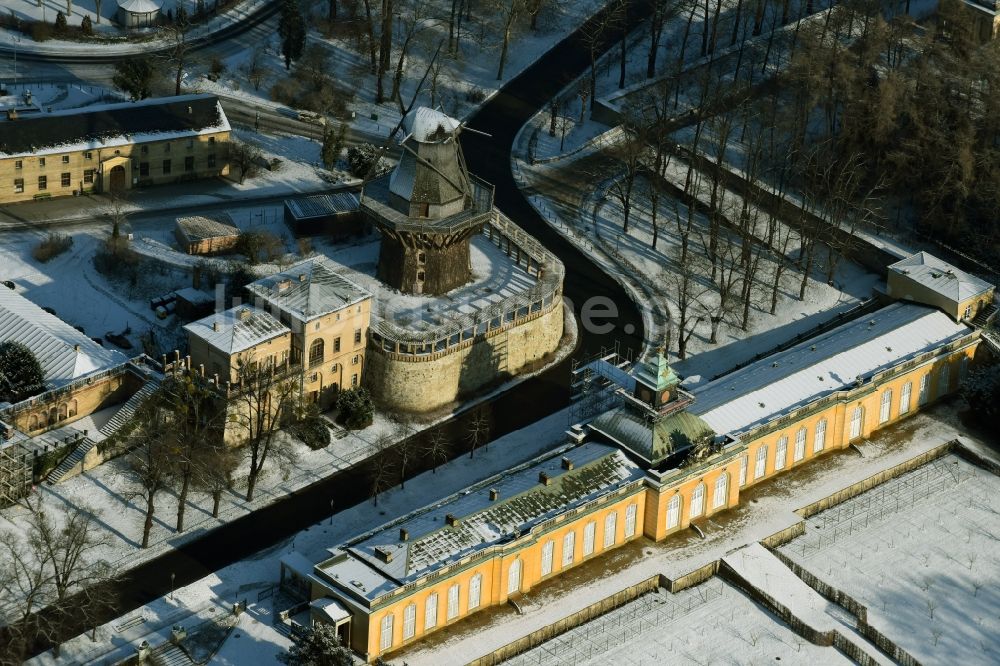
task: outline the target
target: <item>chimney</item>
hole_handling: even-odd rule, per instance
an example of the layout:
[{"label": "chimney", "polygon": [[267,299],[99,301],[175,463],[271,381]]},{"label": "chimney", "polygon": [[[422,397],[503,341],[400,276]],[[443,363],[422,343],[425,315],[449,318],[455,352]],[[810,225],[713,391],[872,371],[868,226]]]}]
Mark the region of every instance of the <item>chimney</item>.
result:
[{"label": "chimney", "polygon": [[214,321],[212,327],[214,332],[219,332],[221,329],[221,325],[219,321]]},{"label": "chimney", "polygon": [[409,537],[408,531],[406,529],[400,528],[399,533],[399,537],[400,541],[404,542],[408,541]]},{"label": "chimney", "polygon": [[306,282],[307,277],[306,274],[300,274],[298,277],[299,282],[302,283]]},{"label": "chimney", "polygon": [[494,488],[489,490],[489,497],[490,501],[497,501],[499,498],[499,490]]},{"label": "chimney", "polygon": [[574,469],[574,462],[567,457],[562,457],[561,461],[561,465],[562,469],[569,471]]},{"label": "chimney", "polygon": [[374,549],[376,556],[384,562],[389,564],[393,558],[393,554],[391,550],[383,546],[376,546]]},{"label": "chimney", "polygon": [[547,486],[551,485],[552,480],[550,476],[545,472],[543,471],[539,473],[539,482],[543,485]]},{"label": "chimney", "polygon": [[448,526],[455,527],[460,523],[460,519],[449,513],[445,517],[445,521]]},{"label": "chimney", "polygon": [[7,112],[7,119],[11,121],[16,120],[18,119],[18,115],[16,109],[9,109]]},{"label": "chimney", "polygon": [[251,316],[251,312],[249,308],[244,308],[239,311],[238,316],[239,321],[243,322],[248,320]]},{"label": "chimney", "polygon": [[74,351],[79,352],[80,350],[80,346],[79,344],[75,344],[74,347]]}]

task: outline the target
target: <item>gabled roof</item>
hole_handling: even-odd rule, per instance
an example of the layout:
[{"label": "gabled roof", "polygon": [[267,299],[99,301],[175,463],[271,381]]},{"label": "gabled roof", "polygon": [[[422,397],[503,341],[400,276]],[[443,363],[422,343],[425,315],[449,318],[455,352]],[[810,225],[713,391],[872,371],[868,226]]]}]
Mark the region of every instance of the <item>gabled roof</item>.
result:
[{"label": "gabled roof", "polygon": [[230,126],[217,98],[212,95],[184,95],[164,98],[153,98],[139,101],[98,105],[23,116],[16,120],[0,120],[0,154],[8,156],[28,155],[77,150],[96,149],[162,139],[179,138],[212,132],[228,131]]},{"label": "gabled roof", "polygon": [[185,330],[227,355],[236,354],[289,332],[288,328],[277,319],[267,312],[250,306],[241,305],[219,313],[215,313],[185,326]]},{"label": "gabled roof", "polygon": [[865,379],[923,353],[935,350],[972,332],[971,327],[955,321],[935,308],[912,303],[898,302],[781,352],[768,357],[709,383],[694,391],[697,400],[690,410],[701,417],[717,434],[737,434],[767,422],[829,394],[852,387],[858,377]]},{"label": "gabled roof", "polygon": [[198,241],[213,238],[220,238],[236,236],[240,235],[240,229],[234,225],[228,213],[217,217],[199,216],[192,216],[179,218],[175,221],[177,227],[189,241]]},{"label": "gabled roof", "polygon": [[249,284],[247,288],[256,298],[301,321],[308,321],[344,308],[370,298],[371,294],[353,282],[335,272],[329,261],[324,258],[313,258],[293,265],[285,271],[266,277]]},{"label": "gabled roof", "polygon": [[[338,555],[317,567],[325,576],[339,581],[370,601],[399,586],[427,575],[460,559],[509,540],[554,517],[608,494],[644,477],[644,473],[616,448],[597,443],[587,443],[560,454],[551,455],[493,477],[415,512],[404,519],[383,527],[335,550]],[[550,485],[542,485],[539,477],[543,472],[550,478]],[[562,457],[572,462],[573,470],[563,468]],[[446,514],[458,519],[454,525],[445,524]],[[408,541],[400,541],[400,529],[409,533]],[[490,489],[498,491],[498,499],[490,500]],[[384,554],[392,558],[387,563]]]},{"label": "gabled roof", "polygon": [[0,341],[14,340],[27,346],[36,356],[42,368],[47,388],[54,388],[67,384],[80,377],[125,363],[128,359],[123,353],[99,346],[85,335],[12,290],[0,286]]},{"label": "gabled roof", "polygon": [[926,252],[921,251],[889,266],[889,270],[916,282],[957,303],[986,292],[995,287],[988,282],[966,272]]}]

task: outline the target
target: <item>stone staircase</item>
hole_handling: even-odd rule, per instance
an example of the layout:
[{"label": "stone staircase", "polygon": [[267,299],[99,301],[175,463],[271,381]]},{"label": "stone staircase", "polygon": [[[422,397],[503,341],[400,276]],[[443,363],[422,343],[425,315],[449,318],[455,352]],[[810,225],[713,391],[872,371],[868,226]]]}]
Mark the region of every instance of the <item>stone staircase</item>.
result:
[{"label": "stone staircase", "polygon": [[159,383],[152,380],[147,380],[139,390],[131,397],[121,407],[105,425],[100,430],[101,435],[106,438],[111,436],[124,426],[134,415],[141,403],[155,391]]},{"label": "stone staircase", "polygon": [[98,443],[88,437],[83,437],[79,441],[75,449],[54,469],[47,475],[47,482],[52,485],[61,481],[72,471],[79,466],[88,452]]},{"label": "stone staircase", "polygon": [[157,666],[184,666],[196,663],[174,643],[168,642],[158,646],[151,651],[150,658],[151,663]]}]

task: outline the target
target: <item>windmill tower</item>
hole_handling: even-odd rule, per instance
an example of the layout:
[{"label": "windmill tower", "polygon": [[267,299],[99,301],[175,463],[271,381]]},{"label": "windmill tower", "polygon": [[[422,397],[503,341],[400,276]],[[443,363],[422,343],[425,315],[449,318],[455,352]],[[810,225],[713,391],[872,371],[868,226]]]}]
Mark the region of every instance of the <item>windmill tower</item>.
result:
[{"label": "windmill tower", "polygon": [[404,121],[408,136],[402,141],[403,152],[400,162],[390,175],[369,182],[362,194],[361,209],[382,235],[377,276],[387,284],[405,293],[416,294],[443,294],[468,282],[472,277],[469,243],[472,236],[481,231],[492,212],[493,187],[469,175],[458,140],[462,124],[437,110],[421,107],[411,112]]}]

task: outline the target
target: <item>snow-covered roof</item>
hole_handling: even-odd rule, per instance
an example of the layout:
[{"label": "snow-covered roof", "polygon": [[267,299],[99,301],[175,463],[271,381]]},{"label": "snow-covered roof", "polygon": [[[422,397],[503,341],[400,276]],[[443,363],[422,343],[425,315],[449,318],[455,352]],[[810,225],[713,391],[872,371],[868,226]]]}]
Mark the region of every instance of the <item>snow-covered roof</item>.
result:
[{"label": "snow-covered roof", "polygon": [[246,305],[241,305],[222,312],[215,313],[185,326],[186,331],[227,355],[239,353],[291,331],[286,326],[266,311]]},{"label": "snow-covered roof", "polygon": [[162,2],[155,0],[117,0],[118,7],[128,12],[140,14],[156,12],[160,10],[162,6]]},{"label": "snow-covered roof", "polygon": [[353,282],[336,273],[328,260],[318,256],[293,265],[284,271],[261,279],[247,285],[247,289],[257,298],[301,321],[308,321],[371,298],[371,294]]},{"label": "snow-covered roof", "polygon": [[189,241],[199,241],[214,238],[238,236],[241,230],[231,223],[231,217],[225,214],[218,217],[198,216],[181,217],[176,220],[176,226]]},{"label": "snow-covered roof", "polygon": [[0,341],[12,340],[24,344],[35,354],[42,368],[47,388],[56,388],[88,374],[117,366],[127,362],[128,358],[120,352],[104,348],[54,315],[48,313],[24,297],[7,288],[0,288]]},{"label": "snow-covered roof", "polygon": [[340,193],[325,194],[293,199],[286,199],[283,204],[295,219],[305,219],[317,217],[323,217],[335,214],[356,211],[359,207],[359,200],[355,194],[348,192],[338,192]]},{"label": "snow-covered roof", "polygon": [[[317,567],[325,577],[335,579],[370,601],[399,586],[427,575],[460,559],[491,547],[591,501],[606,496],[643,477],[645,473],[619,450],[603,444],[590,442],[563,453],[539,459],[486,480],[415,512],[403,520],[383,527],[335,550],[339,555]],[[548,486],[540,482],[541,472],[549,478]],[[491,489],[497,491],[498,499],[490,500]],[[572,469],[565,469],[563,458],[571,462]],[[401,530],[405,530],[409,538],[401,542]],[[446,516],[453,516],[454,524],[446,524]]]},{"label": "snow-covered roof", "polygon": [[351,615],[343,605],[334,599],[326,597],[313,600],[310,605],[319,612],[326,616],[329,622],[335,624],[351,617]]},{"label": "snow-covered roof", "polygon": [[966,272],[926,252],[921,251],[889,266],[889,270],[906,277],[957,303],[982,294],[995,287],[990,283]]},{"label": "snow-covered roof", "polygon": [[457,120],[437,110],[427,107],[419,107],[408,114],[404,120],[405,131],[419,142],[435,142],[445,138],[450,138],[461,123]]},{"label": "snow-covered roof", "polygon": [[216,96],[203,94],[193,94],[163,98],[153,98],[132,102],[112,103],[24,116],[16,120],[0,120],[0,157],[7,158],[103,149],[155,141],[173,140],[220,132],[230,131],[230,124]]},{"label": "snow-covered roof", "polygon": [[956,322],[939,310],[918,304],[899,302],[885,307],[868,316],[845,324],[785,351],[772,355],[694,390],[696,402],[690,409],[720,434],[737,434],[762,424],[829,394],[851,387],[858,377],[866,378],[968,335],[972,331],[967,325]]}]

